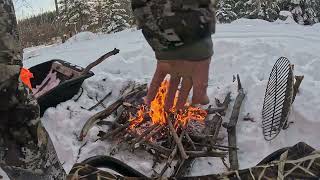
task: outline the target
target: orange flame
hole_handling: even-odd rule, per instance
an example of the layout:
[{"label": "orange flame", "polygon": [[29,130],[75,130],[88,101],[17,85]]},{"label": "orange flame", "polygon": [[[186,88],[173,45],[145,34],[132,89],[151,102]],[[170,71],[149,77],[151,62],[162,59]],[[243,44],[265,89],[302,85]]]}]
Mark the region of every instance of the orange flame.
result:
[{"label": "orange flame", "polygon": [[[155,98],[151,103],[149,112],[145,106],[141,106],[138,111],[136,117],[131,117],[130,120],[131,124],[130,128],[134,128],[144,120],[145,115],[149,115],[151,119],[153,124],[165,125],[167,121],[166,122],[167,117],[167,113],[164,108],[165,104],[165,99],[168,92],[169,83],[170,82],[166,80],[162,82],[162,83]],[[190,120],[193,120],[203,122],[206,116],[207,116],[207,112],[206,111],[202,109],[197,107],[193,107],[188,104],[186,104],[186,108],[187,109],[176,112],[175,109],[176,101],[177,103],[178,93],[175,98],[174,106],[170,111],[175,114],[176,118],[175,127],[177,127],[180,125],[185,127]]]}]

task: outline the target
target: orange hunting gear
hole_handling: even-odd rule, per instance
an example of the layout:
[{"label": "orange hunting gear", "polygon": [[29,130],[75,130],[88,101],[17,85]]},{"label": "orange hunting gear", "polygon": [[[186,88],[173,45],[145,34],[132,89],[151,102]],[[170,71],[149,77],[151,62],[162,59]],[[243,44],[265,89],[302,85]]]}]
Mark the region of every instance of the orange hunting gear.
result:
[{"label": "orange hunting gear", "polygon": [[27,69],[26,68],[22,68],[20,73],[20,77],[21,81],[31,89],[32,89],[32,85],[31,84],[30,79],[34,77],[32,73]]}]

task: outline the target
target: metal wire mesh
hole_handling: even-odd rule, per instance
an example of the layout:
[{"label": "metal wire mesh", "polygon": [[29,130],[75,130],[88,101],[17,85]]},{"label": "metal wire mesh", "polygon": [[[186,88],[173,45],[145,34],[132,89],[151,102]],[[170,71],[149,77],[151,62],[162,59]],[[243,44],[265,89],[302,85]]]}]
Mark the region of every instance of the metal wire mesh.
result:
[{"label": "metal wire mesh", "polygon": [[285,57],[281,57],[275,64],[270,75],[265,95],[262,114],[263,119],[262,123],[263,133],[266,140],[269,141],[273,140],[277,136],[287,123],[288,115],[291,108],[293,92],[293,75],[292,66],[289,60]]}]

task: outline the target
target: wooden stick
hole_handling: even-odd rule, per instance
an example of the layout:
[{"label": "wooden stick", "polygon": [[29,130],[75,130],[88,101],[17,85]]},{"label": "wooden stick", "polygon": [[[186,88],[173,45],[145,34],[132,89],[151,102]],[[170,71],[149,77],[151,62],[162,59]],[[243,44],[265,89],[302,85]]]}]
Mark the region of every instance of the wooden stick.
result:
[{"label": "wooden stick", "polygon": [[179,149],[181,156],[182,159],[188,159],[188,155],[187,155],[180,139],[177,134],[171,121],[172,117],[171,119],[169,115],[169,118],[167,118],[167,122],[172,135]]},{"label": "wooden stick", "polygon": [[235,147],[233,147],[221,145],[216,144],[212,146],[207,144],[197,143],[193,143],[197,146],[204,147],[210,147],[214,149],[216,149],[217,147],[217,149],[221,148],[221,150],[232,149],[239,150],[239,148]]},{"label": "wooden stick", "polygon": [[102,99],[96,104],[87,110],[91,111],[97,107],[101,104],[109,97],[112,95],[112,91],[110,92]]},{"label": "wooden stick", "polygon": [[135,148],[138,148],[140,145],[141,144],[147,141],[156,134],[161,131],[163,131],[161,130],[165,127],[163,126],[158,126],[157,128],[146,136],[144,136],[146,137],[142,139],[135,144]]},{"label": "wooden stick", "polygon": [[293,87],[293,98],[292,102],[294,102],[297,94],[299,92],[299,88],[304,78],[304,76],[295,76],[296,81]]},{"label": "wooden stick", "polygon": [[[162,170],[160,174],[160,176],[161,178],[166,171],[171,165],[173,161],[173,160],[177,154],[178,150],[178,145],[176,144],[174,149],[170,155],[167,161],[167,162]],[[186,131],[185,129],[184,129],[179,138],[182,141],[184,134],[185,136]]]},{"label": "wooden stick", "polygon": [[127,122],[127,123],[118,128],[114,129],[114,130],[107,133],[102,137],[99,139],[102,141],[114,136],[115,135],[121,132],[126,129],[130,126],[130,122]]},{"label": "wooden stick", "polygon": [[[241,76],[237,75],[238,84],[238,88],[239,92],[234,104],[233,110],[231,115],[229,124],[227,125],[228,137],[228,143],[230,147],[237,147],[236,128],[241,107],[243,101],[245,97],[245,94],[241,84],[240,77]],[[237,170],[239,169],[239,165],[238,160],[237,150],[233,149],[230,149],[229,152],[229,156],[230,168],[233,170]]]},{"label": "wooden stick", "polygon": [[219,133],[222,125],[223,119],[220,117],[222,116],[217,115],[215,115],[219,117],[216,117],[217,121],[215,124],[215,131],[213,136],[211,140],[212,144],[211,142],[211,145],[215,145],[218,138]]},{"label": "wooden stick", "polygon": [[225,152],[221,152],[210,150],[212,151],[186,151],[186,152],[189,156],[191,158],[208,157],[225,157],[226,155],[226,153]]},{"label": "wooden stick", "polygon": [[81,131],[79,136],[81,141],[83,140],[83,139],[87,134],[90,128],[93,127],[94,124],[96,124],[96,122],[111,115],[117,108],[121,106],[122,102],[121,100],[118,100],[115,102],[106,109],[98,113],[93,116],[86,122]]},{"label": "wooden stick", "polygon": [[113,51],[109,52],[106,54],[102,56],[97,60],[92,63],[89,64],[82,72],[82,74],[86,74],[94,67],[98,65],[103,62],[103,61],[111,56],[118,54],[121,51],[115,48]]},{"label": "wooden stick", "polygon": [[137,86],[132,92],[126,94],[121,97],[116,101],[112,104],[106,109],[96,114],[87,120],[87,121],[83,127],[79,136],[79,140],[82,141],[85,136],[86,136],[88,132],[96,123],[96,122],[109,116],[122,105],[125,101],[141,91],[145,90],[147,88],[147,84]]},{"label": "wooden stick", "polygon": [[132,141],[132,145],[134,145],[134,147],[135,147],[137,143],[141,141],[144,137],[150,134],[150,132],[151,132],[155,129],[159,127],[159,125],[155,124],[150,127],[140,135],[139,134],[138,138],[136,138]]},{"label": "wooden stick", "polygon": [[196,150],[196,147],[194,143],[189,135],[190,134],[186,132],[186,136],[185,134],[187,140],[190,144],[193,150]]}]

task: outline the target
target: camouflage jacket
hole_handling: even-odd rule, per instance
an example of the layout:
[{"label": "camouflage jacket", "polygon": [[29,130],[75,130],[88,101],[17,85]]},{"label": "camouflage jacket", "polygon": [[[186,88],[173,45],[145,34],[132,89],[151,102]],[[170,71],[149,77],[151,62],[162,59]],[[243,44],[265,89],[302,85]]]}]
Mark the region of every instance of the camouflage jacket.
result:
[{"label": "camouflage jacket", "polygon": [[134,16],[135,16],[138,27],[142,29],[143,34],[148,42],[155,51],[160,51],[173,49],[177,47],[192,43],[209,36],[215,32],[216,17],[215,14],[215,0],[132,0],[132,7]]},{"label": "camouflage jacket", "polygon": [[56,180],[65,179],[65,173],[59,161],[49,136],[45,129],[41,125],[39,113],[39,105],[28,88],[20,81],[19,76],[22,65],[22,49],[19,43],[19,39],[17,29],[17,24],[13,4],[11,0],[0,0],[0,166],[6,173],[10,179],[19,180],[24,180],[28,179],[37,180],[47,180],[52,179]]}]

